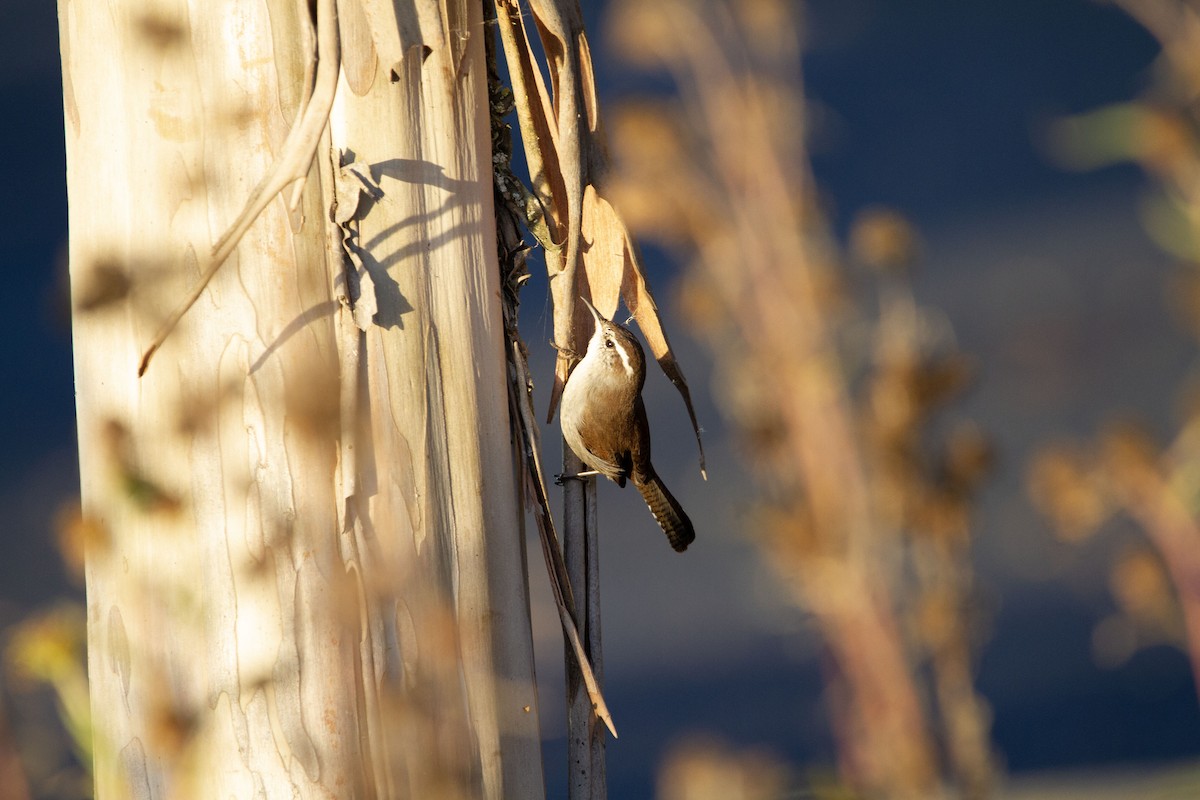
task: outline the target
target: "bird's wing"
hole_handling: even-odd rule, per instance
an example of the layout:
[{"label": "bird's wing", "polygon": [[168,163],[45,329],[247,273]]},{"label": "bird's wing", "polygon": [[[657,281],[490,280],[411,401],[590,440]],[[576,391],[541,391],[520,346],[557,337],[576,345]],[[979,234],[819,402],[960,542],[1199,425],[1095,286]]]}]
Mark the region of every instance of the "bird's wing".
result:
[{"label": "bird's wing", "polygon": [[586,450],[589,457],[583,459],[589,466],[617,483],[623,487],[631,471],[631,459],[629,450],[614,451],[611,446],[611,442],[607,447],[603,443],[605,437],[601,436],[599,431],[591,431],[586,428],[580,428],[579,433],[581,442]]}]

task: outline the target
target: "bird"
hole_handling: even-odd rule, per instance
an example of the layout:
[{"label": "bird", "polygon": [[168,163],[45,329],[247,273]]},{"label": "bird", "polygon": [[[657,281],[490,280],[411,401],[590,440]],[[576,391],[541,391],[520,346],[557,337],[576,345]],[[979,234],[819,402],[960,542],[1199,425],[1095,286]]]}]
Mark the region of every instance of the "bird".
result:
[{"label": "bird", "polygon": [[598,474],[605,476],[623,488],[628,480],[636,487],[675,551],[682,552],[695,540],[693,525],[681,505],[665,486],[652,465],[649,424],[641,394],[646,374],[645,356],[639,341],[628,329],[606,318],[586,298],[581,298],[596,323],[585,354],[570,374],[561,397],[560,420],[563,435],[570,448],[591,471],[563,477],[572,478]]}]

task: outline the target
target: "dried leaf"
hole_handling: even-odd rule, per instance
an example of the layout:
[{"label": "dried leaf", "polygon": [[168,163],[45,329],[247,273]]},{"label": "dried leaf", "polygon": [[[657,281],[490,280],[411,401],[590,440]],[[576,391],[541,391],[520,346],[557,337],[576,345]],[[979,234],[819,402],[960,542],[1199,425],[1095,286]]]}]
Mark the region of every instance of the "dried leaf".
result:
[{"label": "dried leaf", "polygon": [[[546,57],[552,92],[548,92],[526,32],[517,0],[496,0],[497,20],[500,29],[533,188],[544,207],[551,239],[566,246],[546,250],[546,262],[554,308],[554,334],[558,355],[547,417],[552,419],[568,375],[589,332],[579,298],[581,293],[593,296],[608,315],[614,313],[622,293],[630,309],[650,320],[647,338],[654,353],[683,394],[691,412],[687,389],[670,353],[647,290],[624,224],[594,188],[608,165],[600,139],[600,128],[591,58],[577,0],[528,0]],[[590,576],[581,588],[586,605],[598,601],[598,586]],[[576,268],[582,263],[589,286],[581,290]],[[576,630],[563,619],[569,637]],[[572,638],[571,645],[579,651],[579,643]],[[627,272],[637,277],[627,281]]]},{"label": "dried leaf", "polygon": [[[609,203],[598,195],[594,187],[590,185],[585,189],[583,204],[581,256],[587,288],[586,294],[597,310],[610,319],[614,318],[620,300],[625,267],[625,253],[627,245],[619,219]],[[577,327],[575,331],[577,340],[587,341],[593,329],[591,313],[576,314]],[[580,290],[585,293],[582,284]]]},{"label": "dried leaf", "polygon": [[[595,128],[585,117],[586,103],[582,95],[595,91],[589,63],[584,66],[580,43],[587,41],[577,3],[533,0],[530,5],[546,57],[553,95],[548,95],[521,24],[500,27],[514,38],[512,44],[505,42],[506,55],[517,58],[521,79],[513,78],[514,93],[535,191],[547,202],[546,189],[552,186],[553,196],[547,206],[557,226],[555,241],[565,241],[565,250],[546,254],[554,307],[554,333],[559,352],[548,413],[551,419],[580,343],[574,338],[579,293],[576,268],[580,261],[584,188],[602,163],[590,132]],[[548,128],[553,128],[554,157],[536,163],[530,155],[530,134],[538,134],[525,126],[538,113],[545,117]],[[533,149],[540,147],[540,141],[533,141]]]},{"label": "dried leaf", "polygon": [[[701,474],[707,479],[705,462],[700,432],[686,380],[672,352],[655,303],[650,293],[640,258],[626,227],[615,209],[589,185],[585,192],[583,210],[583,263],[591,300],[600,312],[611,318],[618,306],[618,297],[623,298],[638,324],[654,358],[682,396],[697,438]],[[588,314],[576,314],[576,332],[577,341],[584,341],[591,329]]]},{"label": "dried leaf", "polygon": [[[559,350],[547,420],[552,419],[571,364],[570,351],[575,342],[569,325],[570,313],[558,311],[569,297],[572,305],[577,294],[574,267],[578,254],[578,235],[572,237],[567,234],[568,220],[572,219],[570,198],[564,173],[573,164],[572,174],[577,185],[582,180],[578,167],[578,141],[573,145],[574,159],[559,153],[560,132],[556,112],[529,41],[519,5],[515,0],[496,0],[497,16],[514,95],[514,103],[518,116],[532,187],[546,209],[546,222],[554,241],[566,244],[566,249],[546,250],[546,262],[555,310],[554,337]],[[550,58],[552,79],[556,75],[555,62]],[[547,54],[555,52],[546,46]]]},{"label": "dried leaf", "polygon": [[558,163],[558,132],[551,99],[527,36],[519,6],[515,0],[499,0],[496,4],[499,27],[514,93],[514,105],[517,112],[533,189],[546,208],[550,227],[556,241],[562,241],[562,216],[566,193]]},{"label": "dried leaf", "polygon": [[85,313],[112,307],[127,298],[133,288],[133,282],[129,268],[116,261],[103,260],[97,263],[85,274],[76,293],[75,305],[78,312]]},{"label": "dried leaf", "polygon": [[1137,424],[1127,421],[1110,424],[1104,432],[1099,443],[1099,459],[1110,485],[1126,503],[1138,504],[1148,501],[1153,502],[1164,486],[1160,449],[1147,432]]},{"label": "dried leaf", "polygon": [[353,93],[358,96],[365,96],[370,89],[376,76],[378,63],[377,52],[372,36],[372,22],[364,13],[363,0],[337,0],[343,71],[348,85]]},{"label": "dried leaf", "polygon": [[335,197],[334,222],[343,226],[357,215],[363,194],[376,201],[384,195],[381,188],[371,172],[370,166],[359,161],[355,161],[342,166],[334,175]]}]

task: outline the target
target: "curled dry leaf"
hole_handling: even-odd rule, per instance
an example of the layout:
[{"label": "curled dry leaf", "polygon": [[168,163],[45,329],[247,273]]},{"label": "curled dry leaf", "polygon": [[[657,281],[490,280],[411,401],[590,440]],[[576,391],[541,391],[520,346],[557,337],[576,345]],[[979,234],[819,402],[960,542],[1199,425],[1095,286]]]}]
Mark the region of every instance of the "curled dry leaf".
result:
[{"label": "curled dry leaf", "polygon": [[[688,385],[670,347],[635,246],[622,219],[597,188],[608,163],[602,140],[590,54],[576,3],[537,1],[530,4],[546,54],[554,96],[546,88],[516,3],[511,0],[497,0],[497,16],[513,86],[514,97],[534,190],[548,212],[548,223],[555,242],[566,242],[563,250],[547,251],[546,258],[555,311],[555,342],[559,350],[547,419],[552,418],[573,364],[590,333],[590,320],[578,297],[587,295],[600,311],[611,318],[622,298],[636,320],[657,362],[681,394],[697,436],[702,476],[706,474],[702,444]],[[580,263],[584,269],[585,287],[575,270]]]},{"label": "curled dry leaf", "polygon": [[547,253],[546,260],[554,308],[554,337],[559,351],[548,414],[551,419],[580,343],[575,336],[576,325],[582,325],[576,308],[580,294],[576,270],[580,259],[585,188],[604,158],[595,154],[598,146],[592,133],[599,128],[594,120],[583,121],[584,110],[595,113],[594,103],[583,109],[582,85],[591,85],[590,60],[582,57],[579,43],[586,39],[577,6],[564,2],[532,2],[531,10],[541,38],[551,82],[552,93],[545,85],[516,3],[497,2],[501,32],[513,82],[514,97],[534,190],[548,211],[554,242],[565,242],[564,249]]},{"label": "curled dry leaf", "polygon": [[[682,396],[697,439],[701,474],[707,479],[701,435],[686,380],[671,349],[655,302],[649,290],[641,260],[627,229],[617,211],[589,185],[584,196],[582,261],[591,298],[597,309],[610,318],[615,314],[618,296],[623,299],[636,320],[655,359]],[[585,341],[592,325],[586,315],[576,314],[575,325],[584,325],[584,330],[575,329],[576,341]]]}]

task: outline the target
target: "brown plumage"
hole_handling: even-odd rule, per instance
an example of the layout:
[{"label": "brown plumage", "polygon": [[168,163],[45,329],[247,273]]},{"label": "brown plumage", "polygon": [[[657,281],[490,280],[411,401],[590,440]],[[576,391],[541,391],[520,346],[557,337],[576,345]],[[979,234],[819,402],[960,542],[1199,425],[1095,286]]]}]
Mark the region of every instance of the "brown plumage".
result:
[{"label": "brown plumage", "polygon": [[563,392],[560,417],[564,437],[571,448],[587,466],[624,487],[627,479],[633,482],[676,551],[683,552],[695,537],[693,527],[685,512],[657,475],[651,463],[649,429],[641,394],[645,376],[645,358],[640,344],[629,330],[604,318],[589,301],[584,300],[596,323],[586,354],[571,374]]}]

